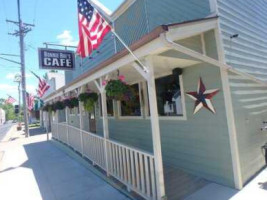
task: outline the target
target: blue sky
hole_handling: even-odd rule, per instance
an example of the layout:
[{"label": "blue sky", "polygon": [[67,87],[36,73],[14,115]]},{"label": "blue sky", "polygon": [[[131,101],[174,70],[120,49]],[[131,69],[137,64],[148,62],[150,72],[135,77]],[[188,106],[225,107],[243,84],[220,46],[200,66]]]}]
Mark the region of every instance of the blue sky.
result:
[{"label": "blue sky", "polygon": [[[37,51],[38,47],[44,47],[42,42],[51,42],[61,44],[69,44],[74,45],[78,43],[77,12],[76,0],[26,0],[21,0],[21,10],[22,20],[26,23],[36,24],[32,31],[28,33],[25,39],[26,51],[25,59],[26,61],[26,76],[27,90],[32,93],[34,93],[38,83],[37,79],[30,73],[30,70],[41,76],[48,71],[44,70],[40,70],[38,66],[38,58]],[[0,53],[19,54],[19,38],[7,34],[14,32],[17,28],[15,24],[6,23],[6,19],[17,21],[17,6],[16,4],[17,0],[0,0]],[[13,82],[14,75],[19,72],[19,66],[2,60],[0,58],[0,98],[7,98],[7,93],[17,99],[17,84]],[[113,11],[118,7],[123,0],[100,0],[106,7]],[[19,61],[19,58],[13,57],[5,57],[7,58]]]}]

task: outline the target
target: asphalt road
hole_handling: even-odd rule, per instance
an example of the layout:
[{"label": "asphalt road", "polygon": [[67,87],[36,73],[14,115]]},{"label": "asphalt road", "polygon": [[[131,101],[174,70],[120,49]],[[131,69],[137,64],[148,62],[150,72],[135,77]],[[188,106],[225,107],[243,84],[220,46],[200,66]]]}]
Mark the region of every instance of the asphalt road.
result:
[{"label": "asphalt road", "polygon": [[12,126],[13,125],[15,125],[11,122],[13,121],[8,121],[6,124],[0,125],[0,141],[2,141],[2,140],[8,132]]}]

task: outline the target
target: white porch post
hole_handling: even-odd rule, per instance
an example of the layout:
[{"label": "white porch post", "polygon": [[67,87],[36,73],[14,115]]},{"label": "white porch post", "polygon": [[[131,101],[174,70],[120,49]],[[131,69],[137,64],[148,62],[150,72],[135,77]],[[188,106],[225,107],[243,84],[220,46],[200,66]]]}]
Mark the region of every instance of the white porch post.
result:
[{"label": "white porch post", "polygon": [[59,139],[59,131],[58,133],[59,129],[58,125],[59,121],[59,113],[57,109],[55,112],[55,119],[57,126],[57,139]]},{"label": "white porch post", "polygon": [[40,117],[39,115],[40,119],[40,126],[43,127],[44,127],[43,119],[44,121],[43,116],[43,110],[41,109],[40,108],[39,113]]},{"label": "white porch post", "polygon": [[67,106],[65,109],[66,122],[67,132],[67,143],[69,146],[69,109]]},{"label": "white porch post", "polygon": [[[83,123],[82,110],[82,106],[83,106],[81,101],[79,101],[79,114],[80,112],[79,118],[80,132],[81,147],[81,152],[82,156],[84,156],[83,139]],[[80,92],[79,93],[83,92],[82,91],[82,88],[80,88]]]},{"label": "white porch post", "polygon": [[108,144],[107,140],[109,139],[109,132],[108,123],[107,110],[106,93],[105,88],[106,87],[102,86],[102,78],[100,78],[100,84],[96,81],[95,80],[95,85],[96,85],[101,95],[102,113],[103,126],[104,140],[104,151],[105,155],[106,171],[108,177],[109,175],[109,165],[108,148]]},{"label": "white porch post", "polygon": [[153,58],[149,57],[146,60],[146,66],[148,69],[147,80],[149,99],[149,104],[151,119],[152,136],[153,142],[153,147],[155,163],[156,182],[157,190],[157,199],[161,200],[162,199],[166,198],[165,193],[164,173],[163,168],[162,154],[161,145],[160,130],[158,112],[157,102],[156,95],[155,81],[153,65],[152,59]]}]

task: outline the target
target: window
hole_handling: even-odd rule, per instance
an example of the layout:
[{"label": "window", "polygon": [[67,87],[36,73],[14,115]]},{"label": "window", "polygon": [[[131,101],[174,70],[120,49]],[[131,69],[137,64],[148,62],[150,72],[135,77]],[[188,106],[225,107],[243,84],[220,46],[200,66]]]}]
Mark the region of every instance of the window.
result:
[{"label": "window", "polygon": [[132,88],[134,96],[131,101],[121,101],[120,104],[120,108],[121,108],[120,112],[121,116],[141,116],[141,110],[140,97],[139,84],[135,84],[129,87],[131,87]]},{"label": "window", "polygon": [[183,116],[183,110],[182,99],[180,83],[179,76],[169,75],[167,76],[166,76],[155,79],[158,110],[159,116]]},{"label": "window", "polygon": [[[106,103],[107,101],[107,116],[110,117],[114,116],[114,115],[113,100],[111,99],[107,99]],[[100,116],[104,116],[102,114],[102,106],[101,95],[99,95],[99,100],[100,112]]]}]

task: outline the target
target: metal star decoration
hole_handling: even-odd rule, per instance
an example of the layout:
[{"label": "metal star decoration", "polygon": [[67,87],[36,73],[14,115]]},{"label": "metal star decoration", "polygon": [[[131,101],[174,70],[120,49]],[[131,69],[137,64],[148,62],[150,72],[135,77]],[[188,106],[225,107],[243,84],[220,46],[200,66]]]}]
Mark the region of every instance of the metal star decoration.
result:
[{"label": "metal star decoration", "polygon": [[204,107],[210,111],[214,114],[216,113],[216,112],[213,106],[211,101],[212,97],[214,97],[219,91],[219,89],[216,89],[206,90],[206,88],[202,81],[202,80],[201,76],[198,83],[198,87],[196,92],[188,92],[186,93],[189,97],[195,101],[195,103],[194,114],[195,114],[203,107]]}]

